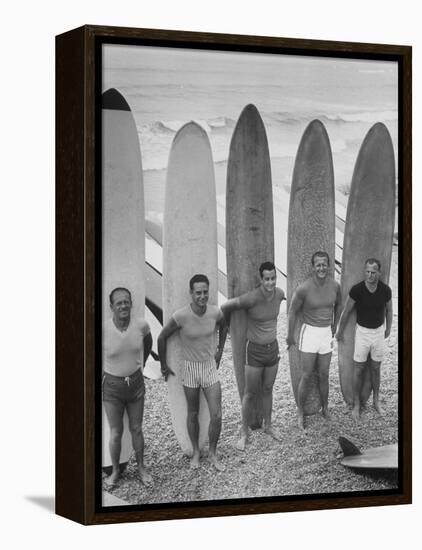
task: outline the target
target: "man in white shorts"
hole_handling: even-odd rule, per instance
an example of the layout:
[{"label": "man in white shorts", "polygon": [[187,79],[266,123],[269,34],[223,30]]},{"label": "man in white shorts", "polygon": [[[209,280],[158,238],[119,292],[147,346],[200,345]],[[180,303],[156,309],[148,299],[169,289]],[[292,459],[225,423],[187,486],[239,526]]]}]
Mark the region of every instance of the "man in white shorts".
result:
[{"label": "man in white shorts", "polygon": [[[288,316],[288,335],[286,341],[288,347],[295,345],[299,347],[302,372],[298,388],[298,424],[301,429],[305,429],[304,418],[304,407],[309,389],[309,385],[314,369],[318,369],[319,381],[319,389],[322,406],[322,412],[325,418],[329,419],[328,404],[329,382],[328,383],[329,369],[332,352],[332,343],[341,310],[341,297],[340,286],[329,274],[329,255],[325,252],[319,251],[312,255],[312,276],[303,283],[298,286],[292,298]],[[298,314],[302,314],[303,322],[300,333],[299,342],[295,342],[294,329]]]},{"label": "man in white shorts", "polygon": [[[223,313],[217,305],[208,305],[209,281],[205,275],[197,274],[192,277],[189,283],[191,298],[191,303],[173,313],[169,321],[163,328],[158,338],[158,349],[161,365],[161,371],[167,381],[168,375],[175,375],[167,363],[166,344],[169,337],[178,331],[183,348],[184,362],[182,382],[187,403],[187,430],[192,444],[193,452],[191,460],[191,468],[198,469],[200,460],[199,439],[199,424],[198,420],[200,391],[203,390],[210,411],[209,438],[209,450],[208,459],[218,471],[224,471],[225,467],[217,458],[216,449],[221,430],[222,419],[221,408],[221,388],[217,371],[220,362],[225,339],[227,334],[227,329]],[[219,336],[219,343],[217,348],[217,328]]]},{"label": "man in white shorts", "polygon": [[390,335],[393,315],[392,304],[392,293],[389,286],[380,281],[381,269],[380,261],[375,258],[369,258],[365,263],[365,279],[351,288],[340,320],[337,337],[340,342],[343,338],[344,328],[347,320],[352,310],[356,309],[357,320],[355,337],[353,390],[354,402],[352,412],[353,418],[358,421],[360,414],[360,394],[362,386],[364,370],[367,364],[368,357],[370,357],[369,365],[373,392],[373,402],[375,410],[380,414],[383,412],[379,402],[380,378],[380,369],[384,354],[385,340]]}]

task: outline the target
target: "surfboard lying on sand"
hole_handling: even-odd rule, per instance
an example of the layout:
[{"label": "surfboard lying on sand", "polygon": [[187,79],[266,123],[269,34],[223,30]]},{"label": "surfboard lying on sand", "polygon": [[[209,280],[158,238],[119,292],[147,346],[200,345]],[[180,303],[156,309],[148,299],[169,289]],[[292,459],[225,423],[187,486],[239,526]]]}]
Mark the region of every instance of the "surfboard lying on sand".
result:
[{"label": "surfboard lying on sand", "polygon": [[[131,318],[143,317],[145,304],[144,281],[145,248],[144,241],[144,203],[142,169],[140,148],[136,126],[130,107],[122,95],[115,89],[108,89],[102,96],[102,240],[102,257],[103,289],[102,312],[103,322],[107,322],[111,315],[109,303],[109,294],[113,288],[121,286],[130,289],[132,296],[133,306]],[[111,468],[111,461],[109,451],[109,425],[103,408],[102,429],[102,468]],[[133,450],[129,431],[127,413],[124,417],[124,431],[122,439],[121,458],[122,466],[127,463]]]},{"label": "surfboard lying on sand", "polygon": [[[190,303],[189,280],[194,274],[203,273],[210,279],[209,304],[217,304],[217,250],[216,195],[213,160],[209,140],[205,131],[197,123],[191,122],[182,127],[177,133],[171,147],[166,180],[163,237],[163,308],[164,324],[168,321],[174,311]],[[181,380],[183,359],[179,335],[177,333],[167,340],[167,362],[177,376],[168,376],[168,397],[174,431],[183,452],[188,455],[193,451],[186,427],[187,407]],[[201,391],[199,420],[200,428],[199,440],[200,448],[204,446],[208,436],[209,413],[207,404]]]},{"label": "surfboard lying on sand", "polygon": [[[303,283],[311,274],[311,258],[314,252],[321,250],[327,252],[330,258],[330,273],[332,277],[335,254],[335,223],[334,178],[331,147],[325,127],[319,120],[314,120],[306,128],[300,143],[296,157],[290,196],[287,256],[287,307],[289,308],[293,294],[299,284]],[[293,391],[296,402],[298,398],[298,388],[302,371],[298,346],[291,346],[289,350],[290,373]],[[304,414],[309,415],[317,413],[321,407],[318,374],[314,371],[307,399],[304,408]],[[299,334],[303,321],[299,315],[294,330],[295,341],[299,343]]]},{"label": "surfboard lying on sand", "polygon": [[373,470],[378,469],[389,470],[398,469],[398,445],[394,444],[378,447],[371,448],[361,451],[350,441],[343,437],[339,437],[339,442],[345,457],[341,460],[341,464],[348,467],[358,469]]},{"label": "surfboard lying on sand", "polygon": [[[388,285],[391,262],[394,230],[395,206],[395,167],[394,152],[391,137],[385,125],[377,122],[368,132],[362,144],[355,164],[347,210],[344,238],[341,284],[343,305],[346,300],[351,287],[364,279],[364,263],[367,258],[378,258],[381,263],[381,280]],[[356,314],[353,310],[344,329],[344,340],[339,343],[339,374],[342,393],[347,404],[353,405],[353,356],[356,321]],[[361,396],[361,405],[367,401],[372,390],[369,368],[366,368]]]},{"label": "surfboard lying on sand", "polygon": [[[267,137],[263,122],[256,107],[250,104],[244,108],[238,120],[231,140],[227,171],[226,202],[226,252],[228,297],[233,298],[251,290],[260,284],[258,268],[262,262],[267,261],[274,262],[274,232],[271,169]],[[231,313],[230,330],[234,367],[240,400],[243,396],[245,385],[245,374],[247,317],[244,311]],[[251,416],[251,428],[261,427],[262,422],[262,388]]]}]

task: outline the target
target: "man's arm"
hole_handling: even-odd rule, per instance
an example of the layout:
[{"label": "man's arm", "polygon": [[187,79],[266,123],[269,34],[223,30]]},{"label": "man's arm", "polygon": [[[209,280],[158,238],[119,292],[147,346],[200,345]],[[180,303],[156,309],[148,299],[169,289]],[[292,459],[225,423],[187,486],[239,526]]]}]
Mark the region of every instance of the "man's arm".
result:
[{"label": "man's arm", "polygon": [[218,370],[220,363],[228,331],[228,326],[225,319],[224,315],[217,323],[219,337],[218,340],[218,346],[217,351],[215,355],[215,359],[217,368]]},{"label": "man's arm", "polygon": [[246,310],[253,306],[253,298],[252,300],[253,294],[249,292],[239,296],[231,299],[224,303],[220,308],[223,313],[226,320],[227,325],[231,324],[230,323],[230,316],[233,311],[237,311],[242,309]]},{"label": "man's arm", "polygon": [[392,323],[393,315],[393,310],[392,299],[390,299],[388,303],[387,301],[386,308],[386,323],[385,338],[387,338],[390,336]]},{"label": "man's arm", "polygon": [[341,287],[337,282],[337,291],[336,300],[334,308],[334,314],[332,328],[332,336],[334,337],[336,333],[336,332],[342,310]]},{"label": "man's arm", "polygon": [[152,337],[151,332],[148,332],[143,338],[143,349],[144,351],[143,356],[144,366],[145,364],[150,353],[151,353],[153,341]]},{"label": "man's arm", "polygon": [[336,337],[338,341],[342,341],[343,339],[343,335],[345,326],[348,318],[355,305],[356,302],[349,295],[346,301],[346,303],[342,313],[341,312],[340,320],[338,326],[337,333]]},{"label": "man's arm", "polygon": [[169,322],[164,326],[157,340],[158,353],[161,365],[161,371],[166,381],[169,375],[173,375],[175,374],[172,370],[167,364],[166,352],[167,346],[167,339],[178,330],[181,328],[177,324],[173,318],[170,318]]},{"label": "man's arm", "polygon": [[297,289],[293,296],[290,306],[288,314],[288,334],[286,339],[287,349],[294,345],[298,345],[294,338],[294,330],[298,313],[301,308],[303,304],[303,298],[300,292],[297,291],[300,289]]},{"label": "man's arm", "polygon": [[220,309],[222,311],[226,321],[226,323],[229,327],[230,323],[230,316],[233,310],[234,311],[240,309],[239,298],[237,297],[229,300],[223,304],[222,305]]}]

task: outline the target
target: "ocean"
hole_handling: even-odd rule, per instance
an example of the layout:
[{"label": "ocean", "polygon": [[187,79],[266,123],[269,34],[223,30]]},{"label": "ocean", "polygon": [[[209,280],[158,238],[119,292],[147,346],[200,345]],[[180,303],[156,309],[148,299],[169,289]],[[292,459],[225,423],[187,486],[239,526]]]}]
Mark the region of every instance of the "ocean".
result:
[{"label": "ocean", "polygon": [[162,218],[166,169],[172,141],[178,129],[192,119],[197,122],[208,132],[215,166],[217,202],[224,206],[227,161],[231,136],[242,109],[251,102],[258,108],[266,128],[271,158],[274,204],[285,201],[291,183],[295,157],[304,130],[313,119],[319,119],[326,127],[332,148],[337,203],[345,207],[354,166],[360,146],[366,134],[374,123],[383,122],[390,131],[397,159],[398,121],[398,63],[375,61],[231,52],[219,52],[202,50],[113,45],[104,45],[103,50],[103,91],[113,86],[122,93],[130,105],[136,122],[140,143],[144,176],[146,217],[154,220]]}]

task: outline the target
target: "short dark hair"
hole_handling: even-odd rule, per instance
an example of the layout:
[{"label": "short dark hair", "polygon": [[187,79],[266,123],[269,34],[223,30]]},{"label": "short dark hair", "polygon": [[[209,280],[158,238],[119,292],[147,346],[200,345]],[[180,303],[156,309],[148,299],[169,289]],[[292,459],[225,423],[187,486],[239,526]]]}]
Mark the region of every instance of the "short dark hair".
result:
[{"label": "short dark hair", "polygon": [[125,291],[129,296],[131,302],[132,302],[132,298],[131,293],[127,288],[123,287],[115,287],[111,292],[109,296],[110,304],[111,306],[113,303],[114,294],[119,291]]},{"label": "short dark hair", "polygon": [[260,277],[262,278],[263,276],[263,271],[265,270],[269,271],[276,270],[275,264],[273,262],[267,261],[261,264],[259,268]]},{"label": "short dark hair", "polygon": [[378,259],[374,258],[368,258],[365,262],[365,267],[368,264],[376,264],[378,267],[378,271],[382,270],[381,269],[381,263]]},{"label": "short dark hair", "polygon": [[209,288],[210,284],[209,280],[207,276],[203,274],[196,274],[190,279],[189,284],[190,290],[192,291],[195,283],[206,283],[208,286]]},{"label": "short dark hair", "polygon": [[314,265],[314,261],[316,257],[325,257],[327,260],[329,266],[330,264],[330,259],[328,253],[324,251],[317,251],[312,255],[311,262],[312,266]]}]

